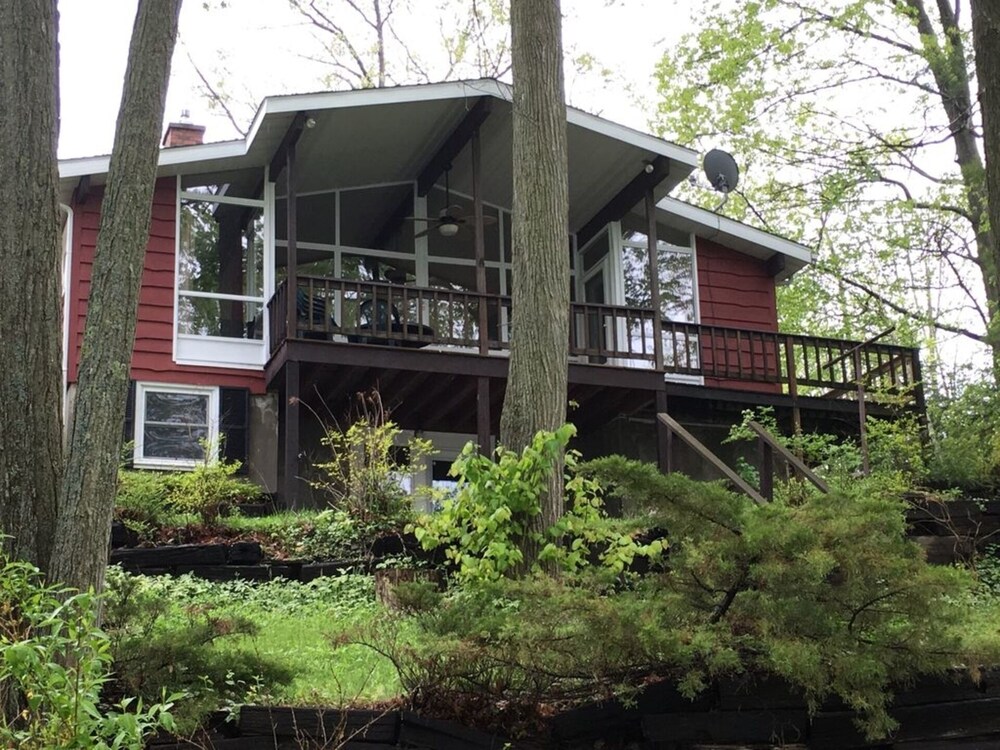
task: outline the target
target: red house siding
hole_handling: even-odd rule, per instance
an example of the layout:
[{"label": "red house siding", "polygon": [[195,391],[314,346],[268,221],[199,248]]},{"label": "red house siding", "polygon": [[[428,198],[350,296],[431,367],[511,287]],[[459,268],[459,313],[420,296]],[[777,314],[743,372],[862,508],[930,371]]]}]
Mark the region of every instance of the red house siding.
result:
[{"label": "red house siding", "polygon": [[[702,238],[697,238],[696,245],[701,324],[764,331],[777,331],[778,327],[774,278],[766,271],[764,262]],[[735,363],[737,357],[736,342],[730,340],[724,343],[716,342],[714,349],[711,342],[703,341],[701,347],[702,363],[708,365],[722,356]],[[706,377],[705,386],[778,393],[781,389],[779,384],[756,384]],[[740,347],[739,360],[749,370],[750,361],[749,342]],[[757,355],[754,365],[760,370],[765,366],[764,357]],[[774,368],[774,354],[769,352],[767,366]],[[721,344],[725,351],[718,349]]]},{"label": "red house siding", "polygon": [[[255,393],[262,393],[266,390],[262,371],[177,365],[173,360],[173,320],[175,252],[176,181],[170,177],[158,180],[154,194],[151,217],[150,236],[145,257],[139,300],[136,334],[131,366],[131,378],[135,380],[168,383],[246,388]],[[69,381],[76,382],[90,287],[92,266],[100,218],[102,190],[91,190],[85,203],[74,203],[74,230],[72,268],[68,295],[69,307]]]}]

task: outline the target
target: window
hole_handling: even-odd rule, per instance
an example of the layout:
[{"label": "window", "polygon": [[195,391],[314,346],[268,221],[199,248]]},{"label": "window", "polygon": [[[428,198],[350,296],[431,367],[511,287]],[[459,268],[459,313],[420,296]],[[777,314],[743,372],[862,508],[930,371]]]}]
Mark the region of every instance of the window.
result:
[{"label": "window", "polygon": [[138,383],[136,389],[136,400],[134,434],[134,463],[139,468],[190,468],[205,457],[205,444],[215,449],[218,441],[218,388],[180,386]]}]

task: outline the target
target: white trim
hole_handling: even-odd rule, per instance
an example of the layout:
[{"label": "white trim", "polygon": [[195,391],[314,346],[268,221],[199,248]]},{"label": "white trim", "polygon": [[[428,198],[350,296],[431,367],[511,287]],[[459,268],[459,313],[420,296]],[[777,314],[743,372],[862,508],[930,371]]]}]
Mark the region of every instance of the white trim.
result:
[{"label": "white trim", "polygon": [[[273,96],[263,100],[256,113],[246,136],[239,140],[162,149],[159,153],[158,166],[171,166],[247,156],[266,117],[305,111],[318,112],[355,107],[478,98],[486,95],[509,102],[513,100],[513,86],[493,79],[474,80],[368,89]],[[571,124],[671,159],[693,171],[698,165],[698,154],[694,151],[571,107],[567,107],[567,124]],[[60,179],[107,173],[110,165],[110,155],[95,156],[62,160],[58,164]]]},{"label": "white trim", "polygon": [[224,301],[236,301],[263,304],[267,301],[263,297],[259,296],[240,295],[179,289],[178,292],[179,296],[183,296],[208,299],[216,299]]},{"label": "white trim", "polygon": [[775,235],[672,197],[666,197],[658,202],[657,208],[670,216],[675,216],[688,221],[711,234],[698,234],[706,239],[720,239],[724,245],[733,238],[740,240],[762,250],[780,253],[806,264],[811,264],[815,260],[809,248],[796,242]]},{"label": "white trim", "polygon": [[177,333],[175,337],[175,363],[179,365],[246,369],[260,371],[266,362],[267,349],[263,339],[232,338],[219,336],[203,336],[195,334]]},{"label": "white trim", "polygon": [[[178,393],[190,395],[208,396],[207,415],[208,443],[216,454],[218,449],[219,425],[219,387],[193,386],[147,382],[136,382],[135,395],[133,437],[134,444],[133,463],[137,468],[151,468],[190,469],[195,467],[201,460],[195,459],[144,457],[144,432],[146,409],[146,393]],[[207,458],[214,459],[217,455],[212,455]]]},{"label": "white trim", "polygon": [[73,250],[74,210],[68,205],[60,203],[59,208],[66,213],[66,220],[63,226],[63,256],[62,279],[62,359],[62,424],[64,441],[68,439],[69,417],[69,400],[68,396],[69,382],[70,315],[71,300],[70,295],[72,275]]},{"label": "white trim", "polygon": [[254,199],[233,197],[208,193],[199,193],[187,191],[179,191],[178,194],[180,200],[196,201],[209,203],[228,204],[260,208],[264,208],[264,201],[260,199]]}]

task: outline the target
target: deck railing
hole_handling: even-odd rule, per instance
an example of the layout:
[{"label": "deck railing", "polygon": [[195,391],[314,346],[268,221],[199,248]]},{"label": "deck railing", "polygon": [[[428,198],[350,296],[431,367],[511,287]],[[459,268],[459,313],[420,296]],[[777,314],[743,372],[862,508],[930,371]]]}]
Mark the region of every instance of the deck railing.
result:
[{"label": "deck railing", "polygon": [[[670,374],[705,378],[706,384],[752,383],[796,396],[813,395],[840,397],[858,393],[859,387],[867,391],[904,392],[919,386],[920,374],[918,350],[877,342],[863,342],[664,320],[660,322],[661,347],[655,347],[655,312],[649,309],[590,303],[571,303],[569,353],[577,361],[618,367],[651,369]],[[296,329],[289,335],[286,320],[286,285],[282,283],[268,304],[272,352],[287,338],[309,339],[412,348],[430,347],[485,353],[507,349],[513,313],[509,297],[463,290],[419,287],[389,283],[300,276],[296,284]]]}]

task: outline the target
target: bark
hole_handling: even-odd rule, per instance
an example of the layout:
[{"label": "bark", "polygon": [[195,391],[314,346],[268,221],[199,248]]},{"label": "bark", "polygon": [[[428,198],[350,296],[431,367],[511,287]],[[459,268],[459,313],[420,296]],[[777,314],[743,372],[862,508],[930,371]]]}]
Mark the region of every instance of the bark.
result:
[{"label": "bark", "polygon": [[130,46],[128,65],[103,204],[92,273],[92,284],[82,350],[73,422],[51,567],[52,578],[76,588],[102,590],[106,565],[121,437],[136,321],[138,295],[147,243],[160,133],[181,0],[140,0]]},{"label": "bark", "polygon": [[62,468],[61,399],[61,251],[57,189],[56,150],[58,135],[57,102],[57,16],[55,0],[22,0],[0,4],[0,269],[0,455],[0,533],[11,535],[2,542],[7,553],[48,569]]},{"label": "bark", "polygon": [[[1000,263],[1000,247],[987,219],[987,186],[984,180],[984,164],[979,152],[974,128],[971,89],[972,72],[969,68],[961,29],[953,6],[946,0],[936,0],[942,33],[938,35],[925,6],[924,0],[905,0],[915,15],[915,23],[925,45],[924,57],[934,78],[950,127],[956,158],[966,190],[969,219],[975,236],[976,248],[976,261],[981,271],[989,321],[985,338],[992,351],[995,380],[1000,383]],[[980,43],[974,40],[977,69],[979,65]],[[996,4],[979,0],[980,9]],[[983,78],[979,73],[981,92]]]},{"label": "bark", "polygon": [[[567,154],[560,7],[559,0],[511,0],[513,75],[513,284],[512,293],[513,321],[508,381],[501,419],[501,442],[510,449],[522,450],[538,430],[554,430],[563,424],[566,417],[568,360],[569,291]],[[554,473],[540,517],[535,520],[537,530],[545,529],[563,514],[561,468]],[[528,543],[524,549],[527,567],[537,558],[537,549]]]},{"label": "bark", "polygon": [[[983,144],[986,162],[985,171],[985,182],[990,233],[993,238],[999,236],[994,228],[1000,228],[1000,4],[995,0],[973,0],[971,7],[974,51],[978,85],[978,95],[983,125]],[[989,296],[989,291],[1000,289],[1000,261],[994,241],[993,250],[988,263],[981,264],[987,290],[990,315],[988,339],[993,347],[996,378],[1000,383],[1000,366],[998,353],[1000,337],[997,296]]]}]

